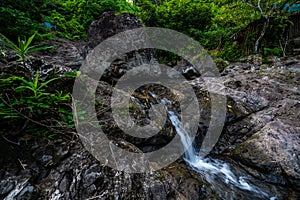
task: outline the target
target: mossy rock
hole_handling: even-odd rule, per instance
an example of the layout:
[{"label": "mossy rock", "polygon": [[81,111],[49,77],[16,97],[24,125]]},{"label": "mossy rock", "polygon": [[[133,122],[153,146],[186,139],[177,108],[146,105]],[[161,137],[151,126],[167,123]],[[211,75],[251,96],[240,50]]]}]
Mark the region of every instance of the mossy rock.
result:
[{"label": "mossy rock", "polygon": [[229,65],[229,62],[220,58],[218,58],[214,60],[215,63],[220,73],[224,71],[223,70]]}]

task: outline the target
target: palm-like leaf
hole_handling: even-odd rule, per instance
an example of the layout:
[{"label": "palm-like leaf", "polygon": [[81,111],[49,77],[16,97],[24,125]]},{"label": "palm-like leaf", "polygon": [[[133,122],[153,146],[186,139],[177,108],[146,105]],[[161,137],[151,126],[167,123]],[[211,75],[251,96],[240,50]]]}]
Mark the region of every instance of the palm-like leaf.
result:
[{"label": "palm-like leaf", "polygon": [[26,80],[22,77],[17,77],[18,80],[22,81],[24,85],[18,87],[14,90],[18,91],[27,90],[25,89],[32,91],[34,94],[34,96],[32,97],[36,98],[36,99],[41,97],[42,96],[48,95],[50,93],[45,93],[43,88],[48,86],[47,85],[51,82],[56,80],[59,78],[53,78],[45,82],[41,83],[39,83],[39,73],[37,73],[34,80],[32,81],[28,81]]},{"label": "palm-like leaf", "polygon": [[46,49],[53,48],[52,46],[44,46],[40,47],[35,45],[34,46],[30,46],[37,32],[36,32],[31,36],[30,36],[28,40],[21,40],[20,36],[19,38],[18,36],[18,45],[15,44],[1,33],[0,34],[1,37],[5,39],[1,40],[0,41],[0,42],[9,48],[15,51],[20,58],[21,61],[25,60],[25,56],[32,53],[42,50]]}]

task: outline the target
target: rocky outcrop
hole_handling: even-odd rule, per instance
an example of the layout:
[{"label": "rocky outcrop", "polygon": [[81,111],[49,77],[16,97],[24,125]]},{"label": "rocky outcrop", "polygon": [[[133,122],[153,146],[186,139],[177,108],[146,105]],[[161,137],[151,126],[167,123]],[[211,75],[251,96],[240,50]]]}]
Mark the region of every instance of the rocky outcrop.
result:
[{"label": "rocky outcrop", "polygon": [[245,163],[245,164],[253,167],[259,171],[263,171],[268,181],[280,184],[290,184],[296,187],[298,187],[300,183],[300,178],[299,171],[300,169],[298,153],[299,153],[299,147],[300,127],[294,126],[290,124],[286,124],[279,120],[275,120],[266,124],[262,129],[258,131],[254,134],[248,139],[244,142],[237,146],[234,151],[235,156],[237,156],[240,161]]},{"label": "rocky outcrop", "polygon": [[[295,188],[299,188],[299,167],[300,135],[299,110],[300,106],[299,69],[299,57],[295,57],[286,60],[278,61],[269,65],[262,65],[258,68],[254,65],[242,63],[232,63],[229,67],[225,69],[223,78],[226,86],[236,92],[242,92],[258,98],[258,101],[254,103],[257,108],[247,113],[243,116],[235,118],[232,122],[227,122],[223,135],[215,149],[221,150],[225,154],[232,155],[235,159],[257,171],[252,173],[259,177],[264,177],[265,180],[278,184],[285,184]],[[237,112],[242,110],[246,111],[250,109],[240,109],[237,105],[231,104],[228,114]],[[241,99],[243,107],[251,102],[244,101]],[[228,95],[234,98],[234,95]],[[236,104],[239,101],[235,100]]]},{"label": "rocky outcrop", "polygon": [[100,20],[93,21],[89,27],[88,34],[88,47],[89,49],[93,49],[99,44],[106,39],[117,34],[127,30],[143,27],[141,21],[134,15],[128,13],[124,13],[116,16],[114,12],[110,11],[111,12],[104,12]]},{"label": "rocky outcrop", "polygon": [[[0,139],[0,199],[11,199],[267,199],[299,199],[300,195],[299,156],[300,127],[299,120],[300,101],[299,76],[300,57],[294,57],[284,60],[276,59],[273,63],[266,65],[261,64],[261,59],[251,58],[251,63],[231,63],[223,70],[220,79],[224,84],[227,98],[227,113],[225,125],[221,137],[209,157],[216,158],[227,163],[235,174],[240,177],[248,177],[251,183],[262,190],[266,194],[262,196],[214,180],[214,184],[208,181],[209,172],[197,173],[180,158],[175,162],[160,170],[146,174],[130,174],[111,169],[103,163],[99,163],[89,152],[84,149],[77,137],[67,141],[60,139],[52,141],[40,139],[36,141],[32,140],[16,145]],[[117,127],[111,114],[110,101],[113,86],[112,81],[117,79],[139,63],[129,66],[128,63],[133,63],[142,58],[141,62],[150,62],[147,51],[125,55],[119,60],[114,61],[103,77],[103,81],[99,81],[98,89],[96,93],[96,109],[103,121],[102,127],[112,141],[125,149],[148,152],[153,151],[167,144],[175,136],[175,130],[171,123],[167,124],[158,136],[143,140],[125,136]],[[129,14],[123,14],[116,16],[109,11],[100,20],[93,23],[90,28],[88,48],[93,48],[106,38],[125,30],[142,26],[137,18]],[[204,82],[188,63],[183,62],[174,67],[178,70],[186,72],[187,84],[192,85],[201,105],[201,118],[196,143],[201,143],[210,120],[210,96],[206,89]],[[169,90],[159,87],[147,86],[134,92],[130,108],[133,117],[140,119],[142,124],[147,122],[148,110],[151,104],[157,104],[157,100],[143,90],[153,90],[162,97],[170,99],[175,97]],[[61,51],[72,52],[71,54],[66,53],[60,57],[49,58],[50,62],[63,65],[80,59],[80,53],[71,46]],[[39,61],[29,61],[26,66],[31,66]],[[38,68],[43,68],[48,65],[41,62]],[[178,101],[173,108],[178,110]]]},{"label": "rocky outcrop", "polygon": [[184,197],[189,199],[206,198],[219,199],[209,187],[207,183],[203,182],[196,172],[190,171],[183,162],[179,163],[175,163],[162,170],[147,174],[128,174],[114,170],[100,163],[96,160],[82,147],[78,141],[66,142],[62,140],[58,140],[54,142],[48,141],[40,141],[36,143],[14,147],[9,144],[1,142],[1,149],[11,152],[8,154],[1,154],[1,161],[2,167],[0,170],[1,177],[0,186],[0,199],[11,199],[174,199]]},{"label": "rocky outcrop", "polygon": [[[143,27],[141,21],[134,15],[127,13],[123,13],[119,15],[115,15],[113,11],[103,13],[102,17],[98,20],[93,21],[89,27],[88,32],[88,44],[84,48],[84,58],[89,53],[102,42],[106,39],[116,35],[124,31]],[[115,53],[118,57],[110,62],[110,67],[105,70],[103,74],[101,74],[101,79],[111,84],[114,83],[123,75],[129,70],[133,68],[142,64],[148,64],[152,62],[155,62],[153,58],[153,52],[149,49],[135,50],[121,54],[118,52],[121,47],[115,46],[109,48],[115,49],[114,55]],[[98,69],[89,68],[89,70],[94,70],[97,74],[97,72],[102,71],[103,66],[98,66],[102,69]],[[125,40],[125,46],[128,38],[121,37],[116,40],[122,40],[121,43]],[[93,59],[99,59],[100,55],[94,55]],[[123,46],[122,48],[127,48]]]},{"label": "rocky outcrop", "polygon": [[[244,63],[232,63],[225,69],[221,78],[226,86],[227,98],[227,113],[226,124],[220,138],[211,155],[228,163],[234,172],[239,175],[255,177],[255,185],[271,196],[275,196],[279,199],[297,199],[299,195],[299,118],[300,92],[297,84],[299,79],[297,67],[300,62],[297,57],[267,66],[260,66]],[[129,174],[112,169],[100,163],[83,148],[78,140],[67,142],[61,139],[54,141],[31,141],[26,145],[16,146],[5,141],[1,141],[1,182],[0,197],[8,199],[87,199],[91,198],[106,199],[220,199],[228,198],[259,199],[265,198],[247,192],[234,189],[217,182],[212,185],[206,181],[206,177],[194,171],[181,159],[165,168],[149,174]],[[204,108],[209,108],[209,96],[200,80],[195,79],[190,82],[194,87],[201,104]],[[104,104],[111,105],[106,97],[110,97],[111,87],[108,83],[99,84],[98,101],[102,104],[98,108],[103,108]],[[162,139],[152,138],[146,142],[132,141],[145,152],[154,150],[162,145]],[[125,148],[130,148],[130,142],[124,142],[126,138],[117,138],[118,132],[114,130],[115,123],[111,120],[106,127],[116,142]],[[204,112],[200,126],[202,132],[196,137],[201,137],[209,120],[208,113]],[[149,97],[137,95],[143,104],[154,100]],[[137,104],[130,109],[143,112],[143,107],[133,108],[142,105]],[[165,132],[171,132],[172,127],[166,127]],[[101,112],[106,116],[110,112]]]}]

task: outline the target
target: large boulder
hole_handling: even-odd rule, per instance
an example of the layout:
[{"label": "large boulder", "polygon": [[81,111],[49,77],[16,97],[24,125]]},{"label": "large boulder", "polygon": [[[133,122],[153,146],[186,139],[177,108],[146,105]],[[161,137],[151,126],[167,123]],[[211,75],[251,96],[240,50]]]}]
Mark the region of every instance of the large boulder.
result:
[{"label": "large boulder", "polygon": [[[228,100],[228,110],[227,117],[233,116],[228,119],[220,139],[213,152],[217,154],[232,155],[235,160],[250,168],[249,172],[255,176],[273,183],[286,185],[297,190],[300,188],[299,160],[300,148],[300,125],[299,121],[300,113],[300,98],[299,79],[300,75],[299,66],[300,63],[299,58],[295,57],[289,59],[270,64],[270,66],[262,65],[258,68],[254,65],[247,63],[233,63],[224,70],[222,78],[227,89]],[[248,97],[244,98],[240,95],[235,94],[247,94]],[[255,102],[249,97],[254,97]]]},{"label": "large boulder", "polygon": [[261,130],[260,130],[254,134],[247,140],[235,148],[234,153],[241,161],[247,165],[252,166],[260,171],[264,171],[268,181],[283,184],[291,183],[295,188],[299,188],[300,184],[300,173],[299,175],[300,167],[299,163],[300,140],[299,142],[300,134],[300,126],[298,126],[294,123],[288,124],[278,120],[267,123]]},{"label": "large boulder", "polygon": [[122,13],[124,14],[117,15],[112,11],[108,12],[103,13],[102,17],[98,20],[93,21],[89,27],[87,37],[88,35],[88,47],[91,49],[95,48],[96,46],[106,39],[117,34],[127,30],[143,27],[141,21],[135,15],[127,13]]},{"label": "large boulder", "polygon": [[[102,42],[106,39],[116,35],[127,30],[129,30],[143,27],[141,21],[134,15],[127,13],[123,13],[119,15],[115,15],[113,11],[103,13],[102,17],[98,20],[93,21],[89,27],[88,34],[88,43],[85,47],[84,52],[84,57],[89,55],[88,60],[93,64],[93,59],[100,60],[101,55],[96,54],[97,52],[95,50],[95,54],[91,54],[92,50],[93,50]],[[142,64],[149,64],[154,61],[153,54],[152,50],[148,49],[138,49],[122,54],[118,53],[120,46],[115,45],[109,48],[117,55],[115,59],[111,61],[110,65],[101,76],[102,80],[103,80],[111,84],[115,83],[117,80],[129,70],[133,68]],[[91,65],[87,69],[93,71],[92,73],[97,73],[102,71],[102,66],[98,66],[94,69]],[[117,40],[122,40],[122,42],[127,38],[120,38]]]}]

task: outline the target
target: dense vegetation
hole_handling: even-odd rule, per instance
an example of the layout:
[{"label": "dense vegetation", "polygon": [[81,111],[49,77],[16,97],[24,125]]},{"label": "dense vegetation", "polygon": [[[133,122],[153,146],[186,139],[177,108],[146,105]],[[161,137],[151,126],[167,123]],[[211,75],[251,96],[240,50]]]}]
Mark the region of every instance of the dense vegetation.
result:
[{"label": "dense vegetation", "polygon": [[9,0],[0,2],[0,17],[1,27],[0,32],[10,38],[16,38],[21,33],[24,35],[32,35],[37,30],[42,33],[46,31],[41,21],[46,21],[56,25],[57,27],[57,32],[58,36],[77,39],[86,39],[86,31],[89,24],[94,20],[99,18],[103,12],[113,10],[117,12],[127,11],[131,9],[131,5],[121,0],[106,0],[104,1],[90,0],[20,0]]},{"label": "dense vegetation", "polygon": [[[282,55],[282,49],[279,42],[286,27],[291,23],[287,16],[299,10],[298,1],[286,0],[250,0],[226,0],[222,1],[216,0],[135,0],[130,3],[124,0],[7,0],[0,3],[0,31],[2,44],[14,50],[21,59],[15,64],[16,68],[26,64],[26,55],[32,51],[30,42],[27,47],[24,38],[35,38],[35,43],[41,43],[44,39],[48,39],[55,35],[66,38],[78,40],[86,40],[86,34],[89,24],[94,20],[100,18],[103,12],[112,10],[116,13],[129,12],[137,15],[146,26],[163,27],[173,29],[187,34],[200,42],[212,55],[224,58],[228,60],[234,60],[242,56],[246,53],[258,53]],[[1,102],[0,103],[0,117],[10,120],[20,119],[25,126],[28,121],[35,122],[35,119],[43,119],[46,127],[62,127],[62,124],[66,125],[73,119],[70,107],[71,101],[70,91],[53,90],[53,82],[57,79],[63,79],[64,76],[57,75],[43,81],[38,73],[34,74],[30,77],[23,77],[19,72],[15,74],[8,74],[0,79]],[[255,21],[259,22],[255,31],[250,34],[243,29]],[[55,26],[55,31],[51,31],[44,26],[43,22],[48,22]],[[0,48],[0,56],[5,55],[6,48]],[[238,41],[239,35],[246,39],[242,42]],[[34,47],[41,50],[49,47]],[[271,45],[266,38],[272,41]]]},{"label": "dense vegetation", "polygon": [[[39,36],[49,36],[49,31],[43,26],[42,21],[49,22],[57,27],[56,34],[61,37],[86,40],[86,34],[89,24],[94,20],[100,18],[103,12],[112,10],[117,13],[128,12],[138,15],[145,25],[149,26],[164,27],[180,31],[189,35],[200,41],[203,46],[210,50],[215,50],[220,56],[230,60],[242,56],[241,47],[233,45],[233,37],[249,24],[256,20],[261,19],[263,26],[247,40],[251,45],[251,53],[263,53],[262,41],[267,31],[280,37],[286,26],[290,23],[286,18],[291,12],[300,10],[297,1],[287,0],[269,0],[267,1],[255,0],[250,1],[246,0],[223,1],[211,0],[135,0],[131,3],[125,0],[58,0],[9,0],[0,2],[0,32],[9,38],[16,40],[20,33],[25,36],[31,35],[36,31],[40,32]],[[225,48],[227,51],[220,51]]]}]

